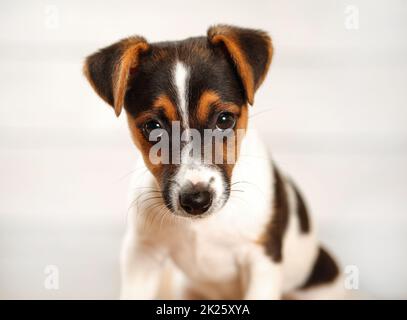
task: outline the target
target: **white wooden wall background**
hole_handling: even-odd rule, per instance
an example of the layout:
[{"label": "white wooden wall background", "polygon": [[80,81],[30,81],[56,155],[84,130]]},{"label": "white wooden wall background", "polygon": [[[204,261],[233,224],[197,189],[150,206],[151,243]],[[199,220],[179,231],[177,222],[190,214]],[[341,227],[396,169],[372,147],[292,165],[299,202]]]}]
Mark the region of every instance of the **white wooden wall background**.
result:
[{"label": "white wooden wall background", "polygon": [[[252,122],[263,134],[276,160],[301,186],[316,217],[322,240],[337,253],[344,265],[356,265],[360,273],[360,289],[374,297],[407,298],[407,125],[407,3],[401,0],[379,1],[242,1],[148,1],[45,1],[28,2],[19,0],[0,2],[0,298],[115,298],[118,291],[118,253],[126,215],[126,191],[130,172],[137,156],[130,142],[124,118],[117,120],[112,112],[93,92],[81,74],[81,64],[86,55],[125,36],[141,34],[151,41],[175,39],[205,34],[208,25],[220,22],[265,29],[271,33],[275,47],[275,55],[270,74],[256,98]],[[55,264],[59,269],[60,290],[45,290],[44,285],[44,267]],[[359,29],[347,29],[344,23],[352,10],[359,11]]]}]

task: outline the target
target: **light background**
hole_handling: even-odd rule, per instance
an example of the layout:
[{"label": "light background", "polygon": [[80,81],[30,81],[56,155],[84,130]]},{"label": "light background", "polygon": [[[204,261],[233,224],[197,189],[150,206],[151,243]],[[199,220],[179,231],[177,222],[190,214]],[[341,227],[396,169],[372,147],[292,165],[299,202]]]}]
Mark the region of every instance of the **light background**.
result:
[{"label": "light background", "polygon": [[[82,58],[98,49],[128,35],[141,34],[151,41],[170,40],[205,34],[208,26],[215,23],[228,23],[268,30],[273,38],[275,54],[270,73],[257,96],[251,121],[262,133],[279,165],[295,179],[306,195],[315,216],[323,242],[336,253],[343,265],[356,265],[360,272],[360,289],[373,297],[390,298],[407,298],[407,126],[407,2],[402,0],[378,1],[243,1],[239,0],[221,1],[132,1],[1,1],[0,6],[0,298],[116,298],[118,293],[118,256],[126,215],[126,190],[137,153],[131,143],[124,118],[116,119],[112,110],[96,96],[81,74]],[[44,267],[55,264],[59,269],[60,290],[44,289]],[[349,5],[359,9],[359,29],[346,29]]]}]

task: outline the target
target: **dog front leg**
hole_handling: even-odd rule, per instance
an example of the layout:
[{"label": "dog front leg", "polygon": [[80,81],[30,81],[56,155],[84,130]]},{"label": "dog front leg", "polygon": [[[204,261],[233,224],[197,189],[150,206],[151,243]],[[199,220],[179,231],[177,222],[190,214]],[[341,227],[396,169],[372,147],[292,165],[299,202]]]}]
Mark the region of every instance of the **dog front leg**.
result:
[{"label": "dog front leg", "polygon": [[276,300],[281,299],[282,293],[282,270],[281,263],[276,263],[259,248],[253,248],[248,256],[243,267],[242,273],[244,289],[244,299],[249,300]]},{"label": "dog front leg", "polygon": [[147,245],[140,243],[131,243],[125,242],[122,253],[121,270],[121,299],[152,299],[156,298],[158,289],[159,287],[162,273],[165,264],[166,256],[162,250],[152,245]]}]

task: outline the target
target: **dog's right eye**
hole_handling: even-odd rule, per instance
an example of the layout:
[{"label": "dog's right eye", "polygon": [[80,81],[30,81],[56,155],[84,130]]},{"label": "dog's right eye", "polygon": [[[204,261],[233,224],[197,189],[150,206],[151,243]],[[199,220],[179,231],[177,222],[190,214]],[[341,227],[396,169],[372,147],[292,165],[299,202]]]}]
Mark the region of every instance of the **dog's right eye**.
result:
[{"label": "dog's right eye", "polygon": [[143,126],[143,132],[146,138],[149,139],[151,132],[156,129],[161,129],[162,127],[160,123],[158,121],[154,120],[148,120]]}]

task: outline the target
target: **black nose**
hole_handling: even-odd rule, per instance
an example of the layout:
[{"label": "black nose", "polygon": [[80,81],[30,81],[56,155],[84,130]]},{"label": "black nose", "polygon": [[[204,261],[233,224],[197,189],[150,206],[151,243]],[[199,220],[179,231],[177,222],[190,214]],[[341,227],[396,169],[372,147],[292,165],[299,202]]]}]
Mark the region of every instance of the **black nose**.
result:
[{"label": "black nose", "polygon": [[197,215],[201,214],[207,211],[212,203],[212,193],[207,186],[200,184],[192,185],[192,184],[187,187],[182,189],[180,193],[179,200],[181,206],[186,212],[190,214]]}]

